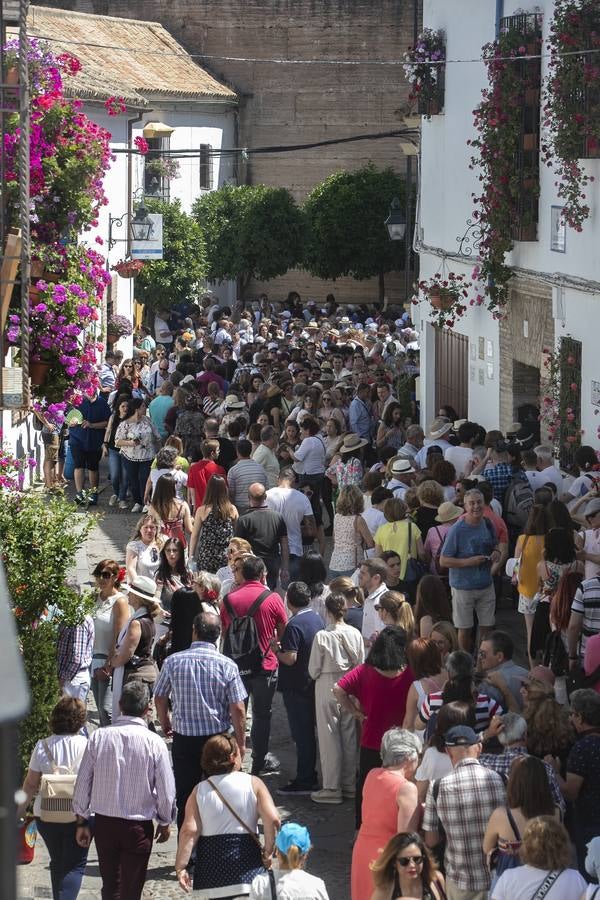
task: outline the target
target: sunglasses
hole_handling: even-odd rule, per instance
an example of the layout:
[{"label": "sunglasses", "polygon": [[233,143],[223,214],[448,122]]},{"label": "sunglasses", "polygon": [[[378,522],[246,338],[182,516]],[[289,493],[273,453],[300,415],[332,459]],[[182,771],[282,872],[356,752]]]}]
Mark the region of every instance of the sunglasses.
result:
[{"label": "sunglasses", "polygon": [[98,574],[95,577],[108,580],[109,579],[113,577],[114,577],[112,572],[108,571],[103,571]]},{"label": "sunglasses", "polygon": [[397,857],[396,860],[402,867],[407,867],[412,861],[415,865],[419,865],[423,863],[423,856],[409,856],[407,857]]},{"label": "sunglasses", "polygon": [[133,364],[124,364],[123,367],[124,369],[128,369],[133,368]]}]

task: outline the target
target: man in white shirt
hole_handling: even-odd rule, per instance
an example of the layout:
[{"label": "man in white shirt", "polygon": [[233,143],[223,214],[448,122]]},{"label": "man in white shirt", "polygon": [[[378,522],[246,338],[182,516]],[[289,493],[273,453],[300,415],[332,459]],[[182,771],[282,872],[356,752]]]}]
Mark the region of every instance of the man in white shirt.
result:
[{"label": "man in white shirt", "polygon": [[280,466],[274,451],[277,445],[277,436],[274,426],[268,425],[262,428],[260,435],[261,442],[251,456],[253,460],[263,466],[267,475],[267,488],[273,488],[277,485],[278,481]]},{"label": "man in white shirt", "polygon": [[[380,526],[386,523],[383,507],[387,499],[391,499],[394,495],[392,491],[387,488],[382,486],[378,486],[373,491],[371,495],[371,506],[362,513],[362,515],[373,538],[375,533]],[[375,550],[374,548],[367,551],[367,556],[371,557],[375,555]]]},{"label": "man in white shirt", "polygon": [[467,473],[468,465],[473,458],[473,443],[477,436],[478,432],[478,427],[474,423],[463,420],[460,424],[455,422],[454,427],[457,432],[457,436],[459,441],[459,445],[455,447],[451,446],[446,449],[444,453],[444,458],[455,466],[457,479],[464,477]]},{"label": "man in white shirt", "polygon": [[359,579],[359,584],[365,596],[363,607],[364,611],[363,616],[362,633],[367,649],[371,644],[377,635],[385,626],[375,608],[380,598],[388,589],[385,583],[385,579],[387,575],[387,566],[382,559],[375,558],[365,560],[360,564]]},{"label": "man in white shirt", "polygon": [[401,457],[399,457],[391,461],[390,470],[391,478],[386,486],[392,492],[394,497],[403,500],[406,492],[414,483],[415,470],[409,460]]},{"label": "man in white shirt", "polygon": [[447,419],[443,417],[437,417],[431,423],[423,446],[416,455],[414,461],[418,468],[423,468],[426,466],[427,448],[434,444],[442,449],[442,454],[452,446],[445,438],[452,428],[452,423]]},{"label": "man in white shirt", "polygon": [[167,321],[169,313],[167,309],[161,309],[155,314],[154,321],[154,333],[156,343],[162,345],[168,350],[170,350],[173,340],[173,335],[170,329]]},{"label": "man in white shirt", "polygon": [[316,532],[316,525],[312,507],[309,498],[302,492],[295,488],[296,476],[292,468],[285,468],[279,474],[278,485],[269,489],[266,494],[267,506],[284,517],[288,532],[289,558],[289,574],[292,581],[298,580],[299,564],[303,554],[303,545],[302,541],[303,529],[306,536],[314,536]]},{"label": "man in white shirt", "polygon": [[424,442],[424,430],[418,425],[414,424],[409,426],[406,432],[406,441],[402,447],[398,450],[398,454],[403,456],[412,461],[414,460],[417,454],[423,446]]},{"label": "man in white shirt", "polygon": [[564,492],[562,475],[559,469],[555,467],[553,451],[551,447],[546,445],[540,445],[534,449],[537,459],[537,472],[527,471],[525,473],[530,485],[534,491],[551,482],[556,488],[557,494],[557,499],[561,500]]}]

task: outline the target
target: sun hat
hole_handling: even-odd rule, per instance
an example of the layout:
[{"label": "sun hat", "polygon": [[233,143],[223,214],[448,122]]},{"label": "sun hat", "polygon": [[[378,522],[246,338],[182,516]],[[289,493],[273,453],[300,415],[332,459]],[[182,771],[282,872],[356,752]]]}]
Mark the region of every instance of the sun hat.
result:
[{"label": "sun hat", "polygon": [[369,442],[355,433],[349,433],[344,436],[341,446],[339,448],[339,452],[343,453],[354,450],[366,445]]},{"label": "sun hat", "polygon": [[506,430],[506,435],[515,435],[519,433],[522,429],[522,424],[518,422],[514,422],[509,425]]},{"label": "sun hat", "polygon": [[302,855],[306,854],[310,850],[311,844],[310,835],[307,828],[296,823],[286,822],[280,829],[276,836],[275,843],[276,847],[281,853],[286,854],[292,846],[296,846]]},{"label": "sun hat", "polygon": [[311,320],[306,326],[307,329],[316,330],[318,330],[320,326],[319,326],[317,322],[313,320]]},{"label": "sun hat", "polygon": [[459,431],[457,430],[469,420],[462,418],[464,419],[459,419],[453,422],[453,430],[455,431]]},{"label": "sun hat", "polygon": [[454,726],[445,733],[445,744],[447,747],[468,746],[472,746],[481,743],[481,736],[476,733],[474,729],[468,726]]},{"label": "sun hat", "polygon": [[394,460],[393,460],[390,466],[390,472],[395,475],[406,474],[410,474],[415,472],[415,470],[412,466],[410,460],[400,457]]},{"label": "sun hat", "polygon": [[122,585],[121,590],[127,593],[132,593],[146,600],[157,602],[156,597],[157,586],[155,581],[151,577],[137,575],[129,585]]},{"label": "sun hat", "polygon": [[246,407],[244,401],[240,400],[237,395],[233,394],[228,394],[225,399],[225,405],[226,409],[238,409]]},{"label": "sun hat", "polygon": [[464,514],[464,510],[450,501],[444,501],[438,508],[437,515],[435,518],[436,523],[444,524],[453,521]]},{"label": "sun hat", "polygon": [[428,432],[428,437],[433,440],[442,438],[446,434],[452,429],[453,423],[443,417],[437,417],[430,424]]},{"label": "sun hat", "polygon": [[537,665],[530,670],[526,675],[521,678],[521,682],[526,682],[537,681],[547,685],[554,686],[555,682],[555,678],[554,674],[550,668],[542,665]]},{"label": "sun hat", "polygon": [[584,514],[586,518],[600,511],[600,498],[594,498],[588,502],[585,508],[585,512]]}]

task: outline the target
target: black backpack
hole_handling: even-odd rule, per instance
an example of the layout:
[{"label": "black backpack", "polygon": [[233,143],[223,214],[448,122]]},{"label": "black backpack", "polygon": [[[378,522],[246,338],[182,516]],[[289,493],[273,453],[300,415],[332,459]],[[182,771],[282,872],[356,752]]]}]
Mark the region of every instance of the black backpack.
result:
[{"label": "black backpack", "polygon": [[506,489],[503,500],[503,516],[509,529],[516,534],[522,533],[528,520],[529,514],[534,504],[534,492],[528,481],[516,476],[509,483]]},{"label": "black backpack", "polygon": [[223,599],[224,606],[230,617],[231,621],[223,639],[223,654],[233,660],[237,665],[242,676],[247,676],[259,673],[262,669],[263,653],[259,644],[257,627],[253,617],[263,602],[272,592],[268,587],[255,600],[245,616],[237,616],[227,594]]}]

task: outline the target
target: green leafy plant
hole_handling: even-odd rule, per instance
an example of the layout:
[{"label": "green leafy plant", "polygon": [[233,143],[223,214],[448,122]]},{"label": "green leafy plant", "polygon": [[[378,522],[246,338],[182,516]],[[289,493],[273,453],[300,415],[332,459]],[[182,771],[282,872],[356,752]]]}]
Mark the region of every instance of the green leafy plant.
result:
[{"label": "green leafy plant", "polygon": [[426,280],[422,280],[418,283],[419,295],[412,300],[413,304],[418,304],[421,298],[427,299],[431,307],[430,316],[432,323],[440,327],[452,328],[458,319],[462,317],[467,310],[467,299],[469,294],[466,276],[459,273],[449,272],[447,273],[439,273]]},{"label": "green leafy plant", "polygon": [[170,307],[182,302],[193,300],[197,295],[207,273],[205,246],[202,233],[194,218],[186,214],[182,209],[179,201],[171,202],[148,199],[145,204],[149,213],[160,213],[163,217],[163,260],[147,261],[136,277],[136,299],[145,305],[150,312],[166,306]]},{"label": "green leafy plant", "polygon": [[260,185],[226,186],[200,197],[194,204],[193,213],[205,239],[208,264],[207,277],[214,282],[239,278],[243,289],[253,278],[264,282],[284,274],[299,263],[302,258],[305,236],[305,218],[287,189]]},{"label": "green leafy plant", "polygon": [[58,697],[56,643],[59,624],[73,625],[80,623],[92,607],[89,596],[81,596],[68,582],[68,576],[74,565],[76,552],[83,544],[94,524],[93,518],[79,516],[74,505],[61,496],[52,497],[31,491],[19,492],[0,490],[0,545],[23,659],[30,686],[31,702],[30,712],[20,725],[21,758],[25,767],[35,742],[46,735],[49,714]]},{"label": "green leafy plant", "polygon": [[580,233],[590,211],[585,189],[595,178],[587,174],[580,161],[581,157],[595,157],[600,155],[600,65],[597,58],[600,48],[600,7],[596,0],[556,0],[549,36],[550,59],[548,76],[544,86],[544,140],[542,144],[542,159],[547,166],[554,169],[558,196],[563,202],[562,216],[567,225]]},{"label": "green leafy plant", "polygon": [[370,165],[353,172],[339,172],[330,176],[310,192],[304,206],[308,222],[309,236],[303,265],[312,274],[320,278],[333,279],[349,275],[358,280],[379,277],[379,301],[384,299],[386,273],[404,268],[405,244],[401,241],[391,241],[384,223],[393,199],[398,198],[402,207],[405,201],[405,182],[403,177],[391,169],[379,170]]}]

